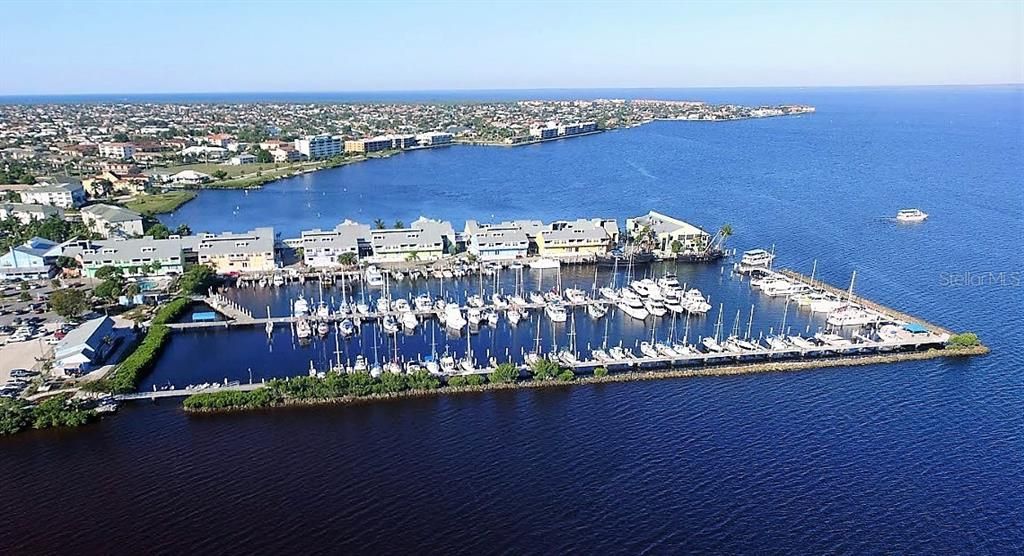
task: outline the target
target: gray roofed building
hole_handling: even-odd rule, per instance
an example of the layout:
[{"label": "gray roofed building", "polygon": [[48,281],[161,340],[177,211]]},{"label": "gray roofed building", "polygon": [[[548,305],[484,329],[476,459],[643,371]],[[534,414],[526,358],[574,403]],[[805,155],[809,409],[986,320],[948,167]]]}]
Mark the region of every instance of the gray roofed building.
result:
[{"label": "gray roofed building", "polygon": [[87,371],[100,364],[109,353],[112,346],[107,340],[112,337],[114,330],[113,321],[110,317],[102,316],[85,322],[68,332],[59,342],[54,349],[55,368],[62,370],[66,374],[76,374],[80,372]]},{"label": "gray roofed building", "polygon": [[525,230],[520,225],[510,222],[505,222],[497,224],[479,224],[474,220],[468,220],[465,225],[464,237],[468,251],[482,260],[504,260],[524,257],[528,254],[530,241]]},{"label": "gray roofed building", "polygon": [[[690,252],[704,251],[711,239],[711,235],[700,228],[681,220],[651,210],[647,215],[626,219],[626,231],[631,240],[649,244],[650,249],[664,256]],[[653,237],[641,237],[646,233],[644,229],[649,229]],[[677,241],[678,252],[671,247]]]},{"label": "gray roofed building", "polygon": [[4,203],[0,205],[0,220],[5,220],[9,218],[14,218],[25,224],[37,220],[42,220],[49,217],[53,217],[64,218],[64,211],[58,207],[44,205],[23,203]]},{"label": "gray roofed building", "polygon": [[323,230],[317,229],[302,231],[300,239],[288,241],[291,246],[303,248],[303,262],[308,266],[318,268],[339,266],[338,258],[341,254],[349,252],[355,254],[357,258],[372,251],[370,227],[346,220],[331,230]]},{"label": "gray roofed building", "polygon": [[224,274],[247,272],[262,272],[271,271],[276,268],[275,234],[272,227],[261,227],[244,233],[200,234],[195,250],[198,255],[198,262],[212,266],[217,273]]},{"label": "gray roofed building", "polygon": [[82,208],[81,213],[84,224],[92,231],[105,237],[116,236],[141,236],[143,232],[143,220],[140,214],[122,207],[104,204],[95,204]]},{"label": "gray roofed building", "polygon": [[83,185],[75,180],[61,183],[47,183],[34,186],[21,192],[22,202],[54,206],[66,209],[75,208],[84,204],[86,197]]},{"label": "gray roofed building", "polygon": [[58,244],[45,238],[34,237],[22,244],[10,247],[7,252],[0,253],[0,279],[36,279],[49,277],[54,269],[53,264],[59,254]]},{"label": "gray roofed building", "polygon": [[65,255],[75,255],[82,265],[84,274],[89,277],[95,277],[96,271],[105,266],[119,267],[127,275],[158,275],[181,274],[184,270],[186,250],[193,250],[197,242],[196,236],[188,236],[184,238],[174,237],[159,240],[148,236],[143,238],[102,240],[82,242],[78,245],[65,250]]}]

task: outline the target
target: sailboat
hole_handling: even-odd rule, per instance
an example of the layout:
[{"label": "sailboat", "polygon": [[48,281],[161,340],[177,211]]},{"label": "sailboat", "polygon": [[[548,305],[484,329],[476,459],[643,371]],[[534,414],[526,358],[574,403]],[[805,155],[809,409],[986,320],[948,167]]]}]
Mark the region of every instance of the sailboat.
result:
[{"label": "sailboat", "polygon": [[274,325],[273,321],[271,319],[270,308],[271,307],[267,306],[267,321],[265,324],[265,331],[268,336],[273,333]]},{"label": "sailboat", "polygon": [[724,349],[719,342],[720,338],[722,323],[722,318],[723,306],[721,303],[718,318],[715,327],[714,337],[706,337],[702,339],[701,344],[710,352],[720,352]]},{"label": "sailboat", "polygon": [[878,315],[856,305],[852,301],[853,290],[856,274],[855,270],[852,275],[849,289],[846,304],[831,312],[825,321],[829,325],[838,327],[851,326],[861,326],[873,323],[878,320]]}]

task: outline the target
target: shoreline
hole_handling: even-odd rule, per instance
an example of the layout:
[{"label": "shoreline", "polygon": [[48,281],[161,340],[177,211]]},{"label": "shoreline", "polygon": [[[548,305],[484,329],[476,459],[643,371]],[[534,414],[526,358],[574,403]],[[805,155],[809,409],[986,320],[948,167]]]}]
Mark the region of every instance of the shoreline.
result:
[{"label": "shoreline", "polygon": [[181,407],[185,413],[194,415],[244,412],[284,408],[363,404],[414,398],[536,388],[569,387],[584,385],[690,378],[733,376],[766,373],[794,372],[839,367],[853,367],[889,364],[944,358],[963,358],[988,354],[991,350],[984,344],[967,348],[930,349],[921,351],[826,358],[815,360],[785,361],[727,365],[702,368],[680,368],[658,371],[634,371],[597,376],[593,375],[577,376],[573,381],[541,380],[529,380],[511,383],[488,383],[476,386],[443,387],[427,390],[409,390],[393,393],[318,399],[285,399],[277,403],[264,406],[245,406],[197,409]]},{"label": "shoreline", "polygon": [[[608,132],[630,129],[643,126],[653,122],[685,122],[689,123],[710,122],[725,122],[798,116],[803,114],[784,114],[771,116],[749,116],[712,120],[692,120],[668,118],[657,118],[629,126],[620,126],[560,137],[515,143],[506,143],[494,141],[460,141],[456,140],[449,144],[418,147],[383,152],[379,154],[374,153],[350,160],[344,160],[337,163],[323,165],[280,176],[268,176],[249,179],[231,180],[198,186],[193,188],[172,188],[167,191],[184,190],[195,191],[197,195],[174,208],[179,208],[197,197],[199,192],[211,190],[235,190],[260,189],[266,185],[282,180],[377,159],[386,159],[407,152],[455,146],[512,147],[520,147],[596,135]],[[153,216],[171,213],[175,210],[161,212],[153,212]]]}]

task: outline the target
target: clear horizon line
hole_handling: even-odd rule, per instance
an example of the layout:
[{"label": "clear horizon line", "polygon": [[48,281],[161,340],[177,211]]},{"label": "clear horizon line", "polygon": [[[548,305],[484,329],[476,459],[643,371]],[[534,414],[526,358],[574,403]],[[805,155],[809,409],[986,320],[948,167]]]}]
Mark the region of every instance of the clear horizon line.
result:
[{"label": "clear horizon line", "polygon": [[23,97],[102,96],[135,95],[146,96],[171,95],[224,95],[237,94],[256,95],[260,94],[277,95],[298,94],[383,93],[427,93],[545,91],[572,91],[633,90],[637,91],[654,90],[712,90],[793,89],[850,89],[883,88],[893,89],[906,88],[977,87],[1001,87],[1024,86],[1024,82],[996,82],[992,83],[952,83],[877,85],[866,84],[844,85],[770,85],[760,86],[754,85],[732,86],[643,86],[627,87],[623,86],[577,87],[532,87],[489,88],[415,89],[284,90],[233,90],[211,91],[123,92],[74,92],[52,93],[0,93],[0,98]]}]

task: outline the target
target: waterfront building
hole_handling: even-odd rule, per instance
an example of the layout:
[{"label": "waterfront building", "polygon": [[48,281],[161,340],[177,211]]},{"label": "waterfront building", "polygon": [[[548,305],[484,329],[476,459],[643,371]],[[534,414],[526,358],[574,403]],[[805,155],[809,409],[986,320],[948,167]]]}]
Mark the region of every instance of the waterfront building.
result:
[{"label": "waterfront building", "polygon": [[[700,252],[705,251],[711,240],[711,235],[702,229],[687,222],[653,211],[645,215],[626,219],[626,233],[630,240],[641,245],[645,244],[652,251],[661,256],[670,256],[674,254]],[[672,245],[678,241],[678,251],[674,251]]]},{"label": "waterfront building", "polygon": [[341,154],[343,147],[341,136],[319,135],[315,136],[308,136],[295,140],[294,147],[299,153],[309,159],[317,159],[328,158]]},{"label": "waterfront building", "polygon": [[530,241],[525,230],[514,222],[504,222],[497,224],[479,224],[474,220],[468,220],[465,225],[463,237],[465,241],[467,251],[481,260],[509,260],[528,256]]},{"label": "waterfront building", "polygon": [[187,157],[200,158],[204,160],[219,160],[225,157],[229,151],[225,147],[202,145],[195,145],[183,148],[180,152],[181,157]]},{"label": "waterfront building", "polygon": [[121,174],[111,170],[105,170],[99,174],[82,180],[83,187],[90,197],[96,198],[118,193],[132,193],[143,192],[150,183],[150,177],[143,174],[134,173],[130,174]]},{"label": "waterfront building", "polygon": [[83,222],[90,230],[107,238],[114,236],[128,237],[133,236],[141,236],[143,232],[143,220],[140,214],[122,207],[105,204],[95,204],[82,208],[81,213]]},{"label": "waterfront building", "polygon": [[568,136],[575,135],[581,133],[581,124],[566,124],[559,126],[558,130],[560,136]]},{"label": "waterfront building", "polygon": [[367,153],[388,150],[393,147],[394,142],[390,136],[345,141],[344,146],[345,152],[352,153]]},{"label": "waterfront building", "polygon": [[179,185],[198,185],[212,181],[212,176],[204,173],[193,170],[184,170],[182,171],[167,177],[168,182]]},{"label": "waterfront building", "polygon": [[38,237],[34,237],[22,244],[10,247],[7,252],[0,255],[0,280],[20,280],[43,279],[51,277],[55,269],[54,264],[60,252],[60,245],[50,240]]},{"label": "waterfront building", "polygon": [[530,136],[535,139],[552,139],[559,136],[559,127],[549,124],[546,126],[541,126],[531,127],[529,131]]},{"label": "waterfront building", "polygon": [[49,217],[53,217],[64,218],[64,212],[61,208],[57,207],[43,205],[22,203],[4,203],[0,205],[0,220],[5,220],[9,218],[14,218],[25,224],[38,220],[42,220]]},{"label": "waterfront building", "polygon": [[422,217],[412,223],[409,228],[396,228],[371,230],[372,255],[367,260],[378,263],[391,262],[439,260],[444,257],[455,238],[454,230],[449,222],[429,219]]},{"label": "waterfront building", "polygon": [[302,155],[289,145],[288,148],[283,147],[273,148],[268,151],[271,155],[275,163],[281,163],[292,162],[300,160]]},{"label": "waterfront building", "polygon": [[197,241],[195,235],[183,238],[175,236],[165,239],[156,239],[148,236],[144,238],[80,241],[68,245],[63,251],[63,255],[75,257],[81,265],[83,274],[94,279],[97,270],[105,266],[120,268],[125,276],[159,276],[180,275],[184,270],[186,263],[186,249],[192,250]]},{"label": "waterfront building", "polygon": [[54,369],[66,376],[76,376],[92,370],[103,363],[106,358],[114,349],[114,322],[109,316],[102,316],[85,322],[68,332],[56,345],[53,352],[54,362]]},{"label": "waterfront building", "polygon": [[249,272],[264,272],[273,271],[277,266],[274,230],[270,227],[260,227],[245,233],[201,234],[192,237],[199,239],[195,249],[198,263],[211,266],[219,274],[233,274]]},{"label": "waterfront building", "polygon": [[566,258],[589,257],[607,253],[612,245],[612,238],[604,227],[591,220],[578,219],[574,221],[558,221],[551,223],[548,228],[539,232],[537,238],[538,254],[543,257]]},{"label": "waterfront building", "polygon": [[419,134],[415,137],[420,146],[435,146],[451,144],[454,136],[450,133],[444,132],[428,132]]},{"label": "waterfront building", "polygon": [[233,157],[229,159],[228,164],[237,166],[238,165],[253,164],[257,162],[257,158],[255,155],[248,153],[243,153]]},{"label": "waterfront building", "polygon": [[345,253],[353,253],[357,259],[372,253],[371,230],[369,226],[346,220],[331,230],[317,229],[302,231],[300,239],[287,242],[291,247],[302,248],[303,260],[306,266],[314,268],[332,268],[340,266],[339,257]]},{"label": "waterfront building", "polygon": [[133,158],[136,150],[135,146],[131,143],[119,142],[117,143],[102,143],[98,145],[98,153],[100,157],[113,159],[128,160]]},{"label": "waterfront building", "polygon": [[72,181],[63,183],[48,183],[31,187],[21,192],[22,201],[26,203],[53,206],[65,209],[76,208],[84,204],[86,199],[84,187],[80,182]]},{"label": "waterfront building", "polygon": [[234,138],[232,135],[224,133],[209,134],[205,139],[206,143],[212,146],[227,148],[229,144]]}]

